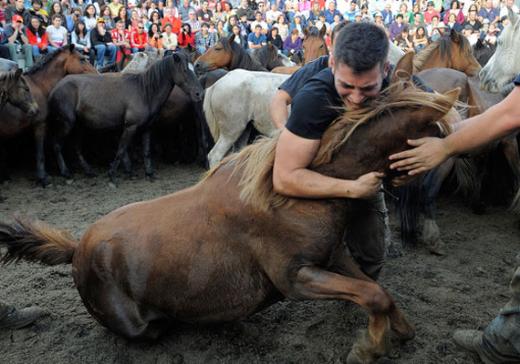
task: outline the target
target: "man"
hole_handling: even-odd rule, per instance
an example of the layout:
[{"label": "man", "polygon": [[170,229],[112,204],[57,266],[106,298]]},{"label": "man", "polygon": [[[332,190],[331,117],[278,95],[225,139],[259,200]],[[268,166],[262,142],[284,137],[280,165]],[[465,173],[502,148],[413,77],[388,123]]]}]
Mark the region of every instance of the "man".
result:
[{"label": "man", "polygon": [[478,14],[480,22],[481,21],[482,22],[487,19],[490,23],[494,23],[499,20],[500,11],[498,8],[494,8],[493,5],[493,0],[487,0],[485,4],[485,7],[481,7],[481,8]]},{"label": "man", "polygon": [[339,14],[340,20],[342,20],[342,16],[340,12],[336,9],[336,2],[333,0],[329,2],[328,8],[324,13],[325,17],[325,21],[329,24],[332,24],[334,21],[334,17]]},{"label": "man", "polygon": [[31,324],[39,318],[45,314],[45,312],[39,308],[35,307],[30,307],[18,310],[12,306],[10,306],[0,301],[0,329],[19,329],[27,326]]},{"label": "man", "polygon": [[195,10],[194,8],[190,6],[190,1],[188,0],[183,0],[183,2],[181,6],[179,8],[179,12],[182,22],[184,23],[188,22],[189,18],[189,13],[190,11],[195,12]]},{"label": "man", "polygon": [[109,59],[108,64],[114,64],[116,60],[117,49],[113,42],[112,37],[110,32],[106,30],[105,22],[103,18],[99,18],[95,28],[91,30],[90,34],[92,47],[95,49],[96,57],[96,67],[99,69],[103,67],[105,60],[106,55]]},{"label": "man", "polygon": [[22,17],[24,23],[27,25],[30,19],[30,12],[26,9],[24,4],[24,0],[15,0],[14,5],[15,6],[10,6],[6,8],[5,13],[5,17],[8,25],[10,23],[12,19],[15,15],[20,15],[18,16]]},{"label": "man", "polygon": [[[483,113],[459,123],[456,132],[443,139],[435,138],[424,138],[416,140],[410,140],[409,144],[416,148],[392,155],[390,159],[395,161],[390,167],[407,173],[412,176],[423,173],[434,168],[452,156],[469,151],[520,130],[520,74],[514,81],[516,86],[510,94],[501,102],[488,109]],[[464,349],[478,354],[485,364],[520,363],[520,267],[515,273],[511,282],[512,300],[503,308],[495,319],[484,331],[470,330],[456,331],[454,335],[455,342]]]},{"label": "man", "polygon": [[349,21],[354,23],[356,16],[360,14],[360,10],[358,9],[356,0],[352,0],[350,3],[350,9],[345,12],[343,16],[344,16],[344,19]]},{"label": "man", "polygon": [[250,25],[251,29],[255,29],[257,25],[260,25],[262,29],[262,33],[265,34],[267,34],[268,30],[268,26],[267,22],[263,21],[262,17],[262,13],[259,11],[258,10],[255,14],[255,19]]},{"label": "man", "polygon": [[250,50],[258,49],[267,44],[267,38],[265,34],[262,34],[262,26],[258,24],[259,25],[256,25],[253,32],[249,34],[247,39],[248,41],[248,46]]},{"label": "man", "polygon": [[[273,170],[273,187],[276,192],[288,196],[304,198],[349,198],[356,199],[357,208],[364,211],[360,216],[366,216],[360,221],[352,220],[345,238],[350,252],[365,273],[373,279],[377,279],[384,262],[387,233],[387,212],[383,196],[380,191],[383,174],[375,172],[369,173],[360,177],[356,180],[344,180],[325,176],[308,169],[320,146],[320,139],[327,128],[341,113],[344,107],[356,109],[367,104],[378,96],[388,83],[389,65],[387,61],[389,42],[384,30],[372,23],[351,23],[335,34],[333,54],[328,58],[329,68],[325,56],[304,67],[283,84],[279,93],[285,92],[285,98],[275,99],[270,106],[274,124],[280,126],[284,125],[278,141]],[[289,118],[286,104],[288,99],[293,103]],[[300,78],[307,78],[302,87]]]},{"label": "man", "polygon": [[10,58],[11,60],[16,62],[18,57],[17,54],[19,53],[23,54],[25,61],[25,69],[32,67],[33,63],[32,47],[29,43],[29,41],[25,33],[24,20],[20,15],[17,14],[12,17],[12,23],[6,27],[5,32],[5,37],[7,37],[7,46],[9,50]]},{"label": "man", "polygon": [[132,32],[130,42],[132,49],[132,53],[142,52],[146,50],[145,49],[148,43],[148,36],[144,29],[144,25],[141,21],[137,26],[137,30]]},{"label": "man", "polygon": [[208,1],[204,1],[203,0],[201,9],[197,12],[197,18],[200,23],[209,23],[213,15],[211,11],[211,10],[208,9]]}]

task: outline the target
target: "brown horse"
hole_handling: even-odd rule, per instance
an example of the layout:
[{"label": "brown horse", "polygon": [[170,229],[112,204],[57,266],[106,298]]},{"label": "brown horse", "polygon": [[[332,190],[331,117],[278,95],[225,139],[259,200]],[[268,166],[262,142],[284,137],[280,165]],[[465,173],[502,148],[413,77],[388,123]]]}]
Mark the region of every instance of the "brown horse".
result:
[{"label": "brown horse", "polygon": [[[195,186],[154,200],[136,203],[118,209],[93,224],[78,243],[71,235],[36,222],[18,220],[13,224],[0,224],[0,245],[8,249],[3,262],[22,258],[49,264],[73,263],[73,279],[87,309],[99,322],[118,334],[133,339],[156,338],[177,321],[196,323],[221,322],[242,319],[282,299],[331,299],[353,301],[366,309],[369,315],[368,334],[355,345],[347,363],[370,363],[388,351],[390,328],[401,339],[411,339],[415,332],[387,291],[362,273],[341,244],[347,218],[359,213],[355,201],[347,199],[318,200],[283,198],[272,190],[272,169],[277,138],[263,140],[226,159]],[[372,170],[388,171],[388,155],[406,149],[408,138],[440,135],[436,122],[451,108],[457,97],[457,91],[444,95],[420,92],[410,82],[394,83],[372,107],[347,113],[327,130],[311,168],[330,177],[353,179]]]},{"label": "brown horse", "polygon": [[39,111],[38,105],[32,96],[26,81],[22,76],[22,69],[18,69],[14,71],[0,73],[0,109],[2,111],[7,102],[25,112],[30,117],[34,117]]},{"label": "brown horse", "polygon": [[34,132],[36,143],[36,159],[37,171],[36,173],[38,182],[44,186],[47,185],[47,178],[45,170],[44,157],[44,147],[46,124],[48,113],[47,99],[50,92],[59,81],[68,74],[91,73],[97,73],[94,67],[90,65],[87,59],[74,50],[74,45],[67,46],[45,56],[27,72],[22,76],[30,90],[39,107],[39,112],[35,117],[31,117],[22,110],[12,105],[7,104],[0,114],[0,138],[11,137],[17,135],[26,130],[32,128]]},{"label": "brown horse", "polygon": [[454,69],[463,72],[470,77],[477,75],[480,70],[481,66],[475,58],[473,54],[473,50],[469,42],[466,37],[456,31],[452,30],[449,34],[445,35],[438,40],[432,43],[418,53],[414,59],[414,73],[417,73],[425,69],[441,67]]}]

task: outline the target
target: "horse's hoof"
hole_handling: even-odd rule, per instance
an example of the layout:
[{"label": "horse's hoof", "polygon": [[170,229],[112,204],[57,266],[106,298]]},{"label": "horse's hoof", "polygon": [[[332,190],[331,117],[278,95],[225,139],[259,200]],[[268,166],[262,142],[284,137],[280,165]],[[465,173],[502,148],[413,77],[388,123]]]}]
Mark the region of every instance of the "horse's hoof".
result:
[{"label": "horse's hoof", "polygon": [[402,245],[403,244],[399,243],[392,242],[391,244],[387,246],[386,251],[386,253],[387,257],[392,258],[397,258],[402,256],[403,254],[403,250]]},{"label": "horse's hoof", "polygon": [[438,239],[430,242],[427,244],[427,248],[431,254],[439,256],[446,256],[447,254],[445,247],[445,243],[440,239]]},{"label": "horse's hoof", "polygon": [[374,363],[374,361],[373,360],[363,359],[359,354],[357,350],[353,349],[349,352],[349,353],[346,360],[346,364],[367,364]]},{"label": "horse's hoof", "polygon": [[44,188],[50,185],[50,183],[48,177],[43,177],[45,178],[38,178],[37,181],[37,185],[43,188]]},{"label": "horse's hoof", "polygon": [[153,173],[149,174],[148,172],[146,175],[146,179],[150,182],[155,182],[157,180],[157,176]]}]

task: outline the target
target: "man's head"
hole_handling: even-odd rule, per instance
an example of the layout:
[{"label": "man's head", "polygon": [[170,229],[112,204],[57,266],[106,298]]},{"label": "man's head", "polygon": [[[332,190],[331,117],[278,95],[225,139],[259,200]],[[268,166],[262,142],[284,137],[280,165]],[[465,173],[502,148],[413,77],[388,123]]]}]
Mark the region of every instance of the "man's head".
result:
[{"label": "man's head", "polygon": [[403,21],[403,16],[402,14],[398,14],[395,19],[397,20],[395,21],[399,24],[401,24]]},{"label": "man's head", "polygon": [[23,25],[23,17],[17,14],[15,14],[12,18],[12,22],[13,26],[18,27],[22,27]]},{"label": "man's head", "polygon": [[331,11],[335,10],[336,9],[336,5],[335,1],[330,1],[329,4],[329,6],[328,6]]},{"label": "man's head", "polygon": [[137,25],[138,33],[141,34],[144,32],[144,23],[140,22]]},{"label": "man's head", "polygon": [[352,0],[354,1],[351,1],[350,6],[350,11],[355,11],[357,9],[357,5],[356,1]]},{"label": "man's head", "polygon": [[258,24],[255,27],[254,32],[256,36],[259,36],[262,30],[262,26]]},{"label": "man's head", "polygon": [[209,5],[207,1],[203,1],[205,2],[202,2],[202,10],[205,11],[208,9],[208,5]]},{"label": "man's head", "polygon": [[62,23],[62,19],[60,15],[56,14],[54,16],[53,14],[51,21],[54,27],[58,28],[60,27]]},{"label": "man's head", "polygon": [[349,23],[335,36],[333,53],[330,58],[330,66],[334,75],[335,86],[338,93],[349,107],[359,107],[369,99],[376,97],[381,90],[383,81],[389,70],[387,59],[389,47],[389,42],[385,31],[376,25],[369,23]]},{"label": "man's head", "polygon": [[42,1],[40,0],[33,0],[32,3],[33,10],[36,11],[40,10],[42,7]]},{"label": "man's head", "polygon": [[18,10],[23,10],[24,8],[24,0],[15,0],[15,8]]}]

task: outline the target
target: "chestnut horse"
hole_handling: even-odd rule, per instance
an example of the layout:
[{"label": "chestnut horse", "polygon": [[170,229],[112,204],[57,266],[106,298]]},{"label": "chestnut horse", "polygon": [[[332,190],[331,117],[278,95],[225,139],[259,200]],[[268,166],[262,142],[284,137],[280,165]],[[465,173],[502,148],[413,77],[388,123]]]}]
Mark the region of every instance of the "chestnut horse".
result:
[{"label": "chestnut horse", "polygon": [[[362,273],[342,245],[342,238],[350,216],[359,214],[355,201],[347,199],[289,199],[276,194],[272,187],[272,169],[277,137],[262,140],[225,160],[209,172],[205,179],[193,187],[153,200],[131,204],[116,210],[90,226],[78,243],[67,233],[36,222],[20,219],[12,224],[0,224],[0,245],[8,249],[3,261],[23,259],[49,264],[73,264],[72,272],[76,286],[88,311],[102,324],[118,334],[131,339],[155,339],[177,321],[196,323],[222,322],[242,319],[284,298],[300,300],[334,299],[354,302],[365,308],[369,315],[368,334],[354,345],[346,363],[373,363],[377,357],[388,353],[391,330],[401,339],[412,339],[414,330],[387,291]],[[443,95],[420,92],[410,82],[396,81],[372,107],[348,112],[327,129],[311,168],[325,175],[352,180],[372,170],[389,172],[388,155],[407,149],[406,139],[440,135],[436,122],[448,112],[457,98],[457,90]]]},{"label": "chestnut horse", "polygon": [[44,147],[46,124],[48,113],[47,100],[50,93],[59,80],[69,74],[92,73],[97,73],[94,67],[89,63],[87,59],[74,50],[74,46],[70,45],[62,48],[55,52],[45,56],[36,64],[22,76],[29,88],[31,93],[38,105],[39,113],[34,117],[30,117],[27,113],[20,109],[9,104],[6,105],[0,114],[0,139],[17,135],[26,130],[33,128],[36,141],[36,159],[37,171],[36,173],[38,182],[44,186],[48,184],[45,170],[44,155]]},{"label": "chestnut horse", "polygon": [[414,58],[414,74],[423,70],[431,68],[451,68],[463,72],[470,77],[478,74],[480,70],[481,66],[475,58],[473,54],[473,50],[471,45],[465,36],[451,29],[451,33],[445,35],[438,40],[432,43],[418,53]]}]

